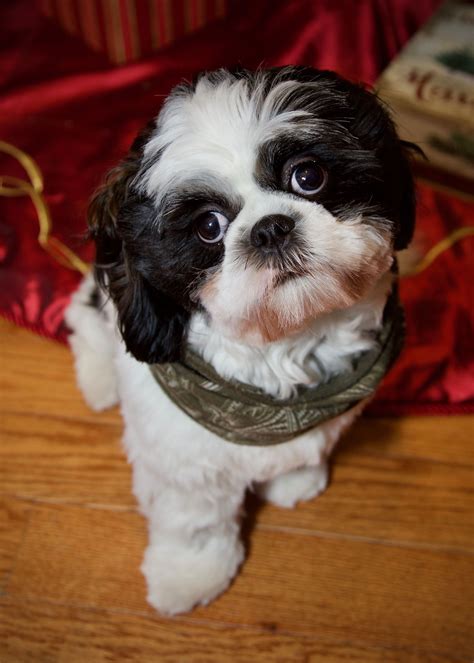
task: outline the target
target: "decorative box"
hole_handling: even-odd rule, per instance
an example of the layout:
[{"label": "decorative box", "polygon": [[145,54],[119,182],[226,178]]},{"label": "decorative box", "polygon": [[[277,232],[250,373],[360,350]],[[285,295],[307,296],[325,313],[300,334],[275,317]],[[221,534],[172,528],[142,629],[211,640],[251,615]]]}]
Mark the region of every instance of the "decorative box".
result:
[{"label": "decorative box", "polygon": [[383,73],[377,85],[379,95],[391,109],[401,137],[419,145],[427,157],[417,159],[417,171],[420,175],[456,190],[472,194],[474,183],[474,5],[466,2],[446,2],[411,40]]}]

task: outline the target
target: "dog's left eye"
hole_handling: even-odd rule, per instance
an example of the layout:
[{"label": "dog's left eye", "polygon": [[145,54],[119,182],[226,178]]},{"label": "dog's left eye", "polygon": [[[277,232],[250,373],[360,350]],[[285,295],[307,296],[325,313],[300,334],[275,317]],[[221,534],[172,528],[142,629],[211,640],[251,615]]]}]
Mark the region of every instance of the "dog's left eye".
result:
[{"label": "dog's left eye", "polygon": [[290,165],[289,171],[289,188],[292,192],[302,196],[311,196],[319,192],[325,186],[327,179],[327,173],[323,168],[312,159],[306,157],[297,162]]},{"label": "dog's left eye", "polygon": [[210,211],[199,216],[195,223],[196,232],[199,238],[206,243],[217,243],[223,238],[229,224],[229,220],[224,215],[219,212],[214,211]]}]

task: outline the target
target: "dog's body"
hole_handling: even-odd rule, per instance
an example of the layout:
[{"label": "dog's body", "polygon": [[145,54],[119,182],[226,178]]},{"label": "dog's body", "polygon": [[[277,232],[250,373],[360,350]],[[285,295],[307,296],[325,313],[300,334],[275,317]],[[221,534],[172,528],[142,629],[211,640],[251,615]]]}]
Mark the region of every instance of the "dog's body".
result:
[{"label": "dog's body", "polygon": [[202,77],[195,87],[180,87],[167,102],[157,121],[93,202],[91,227],[98,246],[96,274],[111,300],[98,297],[93,277],[86,278],[67,312],[80,386],[91,406],[99,410],[120,400],[126,427],[124,441],[134,474],[134,493],[150,525],[150,541],[142,568],[148,583],[150,602],[163,613],[178,613],[211,600],[227,587],[244,557],[239,535],[239,515],[246,488],[252,487],[275,504],[290,507],[323,491],[327,482],[326,459],[340,435],[362,409],[365,401],[284,443],[266,446],[226,442],[189,417],[160,389],[147,364],[179,360],[184,346],[190,347],[226,379],[251,385],[276,399],[289,399],[300,387],[315,389],[333,376],[351,371],[354,359],[377,346],[385,305],[393,284],[393,250],[406,246],[413,229],[413,189],[405,156],[388,117],[370,94],[326,72],[289,68],[256,74],[220,72]]}]

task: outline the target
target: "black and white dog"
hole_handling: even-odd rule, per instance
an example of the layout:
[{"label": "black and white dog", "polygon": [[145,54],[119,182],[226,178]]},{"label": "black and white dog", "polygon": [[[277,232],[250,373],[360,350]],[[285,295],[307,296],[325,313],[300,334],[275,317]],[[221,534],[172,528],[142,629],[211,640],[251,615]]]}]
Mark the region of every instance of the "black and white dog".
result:
[{"label": "black and white dog", "polygon": [[[140,134],[125,161],[112,171],[90,205],[90,231],[98,249],[94,275],[85,279],[67,311],[79,383],[88,403],[97,411],[120,401],[125,422],[125,445],[133,470],[133,491],[149,523],[149,542],[142,568],[147,581],[149,602],[163,613],[179,613],[210,601],[227,587],[245,556],[239,536],[239,514],[246,489],[252,487],[270,501],[285,508],[318,495],[327,485],[326,459],[340,435],[362,409],[366,400],[290,440],[276,445],[235,444],[219,437],[184,413],[157,384],[148,365],[179,361],[186,347],[204,359],[226,380],[253,386],[274,399],[290,399],[302,388],[315,388],[337,375],[351,372],[354,360],[375,348],[385,306],[394,281],[394,252],[408,245],[414,227],[414,194],[405,145],[399,140],[388,114],[374,95],[330,72],[298,66],[254,72],[221,70],[201,75],[194,84],[182,84],[171,92],[156,121]],[[97,307],[97,281],[108,296]]]}]

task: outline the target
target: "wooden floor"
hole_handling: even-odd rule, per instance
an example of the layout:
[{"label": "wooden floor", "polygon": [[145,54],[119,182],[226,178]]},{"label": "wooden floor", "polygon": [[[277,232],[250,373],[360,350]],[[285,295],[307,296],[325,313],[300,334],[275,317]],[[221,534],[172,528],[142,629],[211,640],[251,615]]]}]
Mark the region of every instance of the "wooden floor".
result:
[{"label": "wooden floor", "polygon": [[464,417],[361,420],[343,441],[335,458],[331,487],[321,498],[290,511],[259,505],[252,497],[247,504],[248,558],[241,573],[229,591],[210,606],[175,619],[161,618],[146,604],[144,581],[139,571],[146,533],[130,492],[130,471],[120,450],[121,421],[117,410],[95,415],[86,408],[75,386],[71,359],[66,348],[1,321],[0,464],[0,663],[182,662],[243,661],[429,662],[472,661],[474,656],[473,420]]}]

